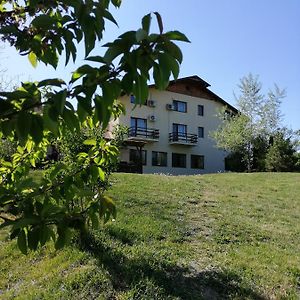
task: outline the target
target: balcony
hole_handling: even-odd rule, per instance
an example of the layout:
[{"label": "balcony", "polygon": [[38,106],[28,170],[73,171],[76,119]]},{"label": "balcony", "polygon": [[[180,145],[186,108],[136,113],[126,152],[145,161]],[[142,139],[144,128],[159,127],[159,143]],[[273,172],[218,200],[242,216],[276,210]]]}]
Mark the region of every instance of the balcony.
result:
[{"label": "balcony", "polygon": [[174,144],[183,145],[194,146],[196,145],[198,141],[198,137],[196,134],[184,133],[176,132],[172,132],[174,133],[169,133],[169,144]]},{"label": "balcony", "polygon": [[128,136],[127,141],[144,142],[157,142],[159,139],[159,129],[148,128],[138,127],[130,127],[128,131]]}]

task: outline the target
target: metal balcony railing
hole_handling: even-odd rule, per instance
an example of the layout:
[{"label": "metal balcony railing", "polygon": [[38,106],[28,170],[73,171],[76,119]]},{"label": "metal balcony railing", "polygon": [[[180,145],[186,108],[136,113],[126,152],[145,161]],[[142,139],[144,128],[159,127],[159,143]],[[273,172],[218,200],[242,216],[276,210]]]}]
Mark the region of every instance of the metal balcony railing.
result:
[{"label": "metal balcony railing", "polygon": [[188,133],[172,132],[173,133],[169,133],[169,141],[170,143],[187,144],[196,144],[198,141],[198,136],[195,134]]},{"label": "metal balcony railing", "polygon": [[128,133],[128,137],[130,138],[137,137],[135,138],[146,139],[151,139],[158,140],[159,138],[159,129],[148,128],[138,127],[130,127]]}]

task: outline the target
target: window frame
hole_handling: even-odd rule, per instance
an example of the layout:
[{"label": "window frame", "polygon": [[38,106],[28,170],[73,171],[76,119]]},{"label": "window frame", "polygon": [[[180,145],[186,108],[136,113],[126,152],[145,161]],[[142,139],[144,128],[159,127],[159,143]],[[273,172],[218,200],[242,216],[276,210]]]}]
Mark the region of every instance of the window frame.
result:
[{"label": "window frame", "polygon": [[[142,165],[145,166],[147,165],[147,150],[142,150]],[[131,155],[131,154],[133,151],[137,153],[139,151],[136,149],[131,149],[133,148],[129,149],[129,162],[131,162],[136,164],[139,162],[135,161],[134,161],[130,159]]]},{"label": "window frame", "polygon": [[[172,167],[175,168],[187,168],[187,155],[183,153],[172,153]],[[180,166],[181,165],[175,165],[175,159],[174,157],[176,156],[181,156],[185,158],[184,161],[184,165]]]},{"label": "window frame", "polygon": [[[204,138],[204,127],[199,126],[198,129],[198,138]],[[200,135],[200,130],[202,130],[202,135]]]},{"label": "window frame", "polygon": [[[187,102],[178,100],[173,100],[172,104],[173,106],[173,110],[178,112],[187,113]],[[184,110],[179,110],[179,105],[177,104],[183,104],[184,106]]]},{"label": "window frame", "polygon": [[[206,156],[202,155],[191,154],[191,158],[190,161],[191,165],[191,169],[195,169],[204,170],[205,168],[205,157]],[[201,164],[200,162],[200,167],[194,166],[198,164],[197,163],[193,163],[193,158],[198,158],[202,159]]]},{"label": "window frame", "polygon": [[198,116],[204,116],[204,105],[198,105]]},{"label": "window frame", "polygon": [[[169,166],[168,165],[168,154],[167,152],[157,151],[152,151],[152,166],[165,167]],[[156,163],[158,162],[158,155],[165,155],[165,164],[160,164]],[[155,158],[154,154],[157,155]],[[162,159],[159,161],[163,161]]]},{"label": "window frame", "polygon": [[[142,128],[147,129],[148,124],[147,123],[147,119],[140,118],[136,117],[130,117],[130,127],[138,128]],[[142,120],[145,121],[146,127],[141,127],[137,126],[137,124],[138,120]],[[135,125],[133,127],[132,124],[132,120],[134,120]]]},{"label": "window frame", "polygon": [[[180,134],[184,134],[187,135],[187,125],[185,124],[176,123],[172,123],[172,133]],[[184,131],[182,132],[178,130],[181,125],[184,129]],[[175,132],[174,128],[175,126],[177,130]]]}]

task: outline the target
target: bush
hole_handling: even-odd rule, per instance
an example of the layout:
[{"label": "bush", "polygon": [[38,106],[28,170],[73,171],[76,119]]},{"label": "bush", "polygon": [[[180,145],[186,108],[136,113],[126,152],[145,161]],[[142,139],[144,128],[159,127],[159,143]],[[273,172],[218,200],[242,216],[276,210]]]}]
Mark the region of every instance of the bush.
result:
[{"label": "bush", "polygon": [[266,161],[265,159],[266,167],[266,171],[281,172],[287,172],[296,170],[297,159],[295,147],[290,138],[286,138],[283,132],[277,132],[272,139],[271,144],[266,155]]}]

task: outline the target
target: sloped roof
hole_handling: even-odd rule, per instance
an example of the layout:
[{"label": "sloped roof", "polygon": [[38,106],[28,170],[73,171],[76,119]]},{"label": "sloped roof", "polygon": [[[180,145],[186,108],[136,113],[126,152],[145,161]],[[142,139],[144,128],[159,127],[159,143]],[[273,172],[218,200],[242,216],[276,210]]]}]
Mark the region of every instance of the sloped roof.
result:
[{"label": "sloped roof", "polygon": [[[216,101],[221,103],[226,106],[231,110],[236,113],[238,113],[238,110],[233,106],[213,92],[209,89],[207,88],[211,86],[208,82],[207,82],[198,76],[197,75],[193,75],[191,76],[179,78],[175,80],[170,81],[167,90],[172,91],[174,91],[174,87],[185,83],[186,84],[192,84],[192,85],[197,87],[204,92],[207,99]],[[182,90],[177,91],[175,92],[182,94],[193,96],[193,92],[186,90],[188,91]],[[152,84],[148,86],[151,87],[156,87],[154,86],[156,85]]]}]

